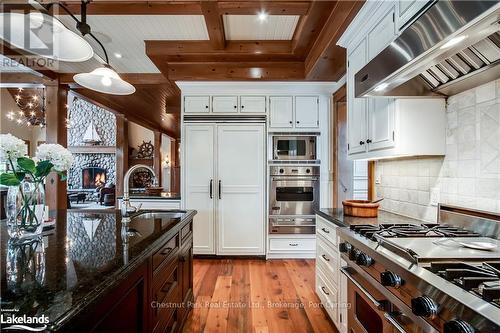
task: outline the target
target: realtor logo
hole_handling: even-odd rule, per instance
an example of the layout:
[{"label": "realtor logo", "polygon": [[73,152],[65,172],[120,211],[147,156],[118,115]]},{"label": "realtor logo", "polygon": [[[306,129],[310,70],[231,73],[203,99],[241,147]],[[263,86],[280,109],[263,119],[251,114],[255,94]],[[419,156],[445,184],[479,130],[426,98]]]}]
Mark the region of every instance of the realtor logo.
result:
[{"label": "realtor logo", "polygon": [[46,330],[49,322],[49,318],[43,314],[40,316],[28,316],[24,315],[20,316],[17,316],[13,313],[8,315],[0,314],[0,323],[2,327],[2,330],[18,330],[36,332],[40,332]]}]

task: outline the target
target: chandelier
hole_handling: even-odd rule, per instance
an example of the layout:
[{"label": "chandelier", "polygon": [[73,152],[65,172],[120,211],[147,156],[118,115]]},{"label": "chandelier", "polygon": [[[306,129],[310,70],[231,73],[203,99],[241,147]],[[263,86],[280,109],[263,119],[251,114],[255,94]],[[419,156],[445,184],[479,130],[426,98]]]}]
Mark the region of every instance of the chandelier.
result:
[{"label": "chandelier", "polygon": [[17,88],[17,90],[13,96],[19,109],[18,111],[11,111],[7,113],[7,118],[12,121],[17,123],[19,125],[45,127],[46,124],[45,119],[45,88],[24,89],[22,88]]}]

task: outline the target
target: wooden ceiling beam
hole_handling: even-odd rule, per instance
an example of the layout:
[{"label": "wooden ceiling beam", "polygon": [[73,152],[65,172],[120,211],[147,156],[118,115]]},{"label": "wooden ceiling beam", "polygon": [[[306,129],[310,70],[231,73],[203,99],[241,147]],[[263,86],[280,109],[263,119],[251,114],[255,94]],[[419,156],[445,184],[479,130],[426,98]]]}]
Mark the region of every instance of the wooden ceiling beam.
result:
[{"label": "wooden ceiling beam", "polygon": [[320,33],[325,23],[329,17],[336,3],[335,1],[316,1],[311,3],[310,8],[306,15],[302,16],[297,26],[292,41],[292,49],[293,53],[305,58],[305,57]]},{"label": "wooden ceiling beam", "polygon": [[245,63],[241,62],[223,63],[218,62],[212,63],[201,62],[203,63],[168,63],[168,78],[173,81],[182,80],[262,80],[269,81],[304,80],[304,62],[273,62],[275,63],[266,62],[262,63],[258,62],[249,62]]},{"label": "wooden ceiling beam", "polygon": [[261,12],[264,12],[270,15],[304,15],[308,12],[311,1],[218,1],[219,12],[223,15],[255,15]]},{"label": "wooden ceiling beam", "polygon": [[211,44],[213,49],[217,50],[224,49],[226,44],[224,28],[222,17],[219,13],[217,2],[213,1],[201,1],[201,8],[203,13]]},{"label": "wooden ceiling beam", "polygon": [[224,50],[215,50],[210,47],[211,41],[169,41],[145,40],[146,52],[147,56],[165,56],[188,55],[275,55],[273,56],[285,55],[292,56],[292,41],[236,41],[232,40],[227,42]]},{"label": "wooden ceiling beam", "polygon": [[[87,15],[202,15],[200,1],[194,2],[180,2],[176,3],[171,1],[106,1],[92,0],[87,7]],[[64,1],[64,3],[73,14],[79,15],[81,11],[80,1]],[[67,14],[63,11],[59,10],[59,14]],[[56,2],[54,1],[45,1],[48,2]]]},{"label": "wooden ceiling beam", "polygon": [[321,72],[320,67],[324,69],[330,66],[337,66],[342,62],[344,69],[346,60],[344,52],[343,59],[333,61],[329,56],[335,55],[339,56],[339,52],[334,52],[337,47],[336,43],[364,3],[364,1],[337,1],[335,6],[322,29],[319,35],[308,54],[305,60],[305,78],[309,79]]},{"label": "wooden ceiling beam", "polygon": [[23,72],[4,72],[0,74],[0,83],[5,84],[36,84],[34,85],[43,84],[47,81],[43,76],[38,76],[31,73]]}]

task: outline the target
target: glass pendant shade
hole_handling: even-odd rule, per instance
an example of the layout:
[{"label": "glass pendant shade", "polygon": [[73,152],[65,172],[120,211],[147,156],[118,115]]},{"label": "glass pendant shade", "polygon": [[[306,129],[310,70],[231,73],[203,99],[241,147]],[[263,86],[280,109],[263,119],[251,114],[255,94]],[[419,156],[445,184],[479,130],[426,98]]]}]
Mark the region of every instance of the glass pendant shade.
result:
[{"label": "glass pendant shade", "polygon": [[7,42],[14,47],[25,50],[29,53],[60,61],[75,62],[80,62],[85,61],[93,57],[94,52],[90,44],[82,37],[65,27],[60,21],[53,17],[44,13],[38,12],[33,12],[26,14],[11,12],[0,13],[0,38]]},{"label": "glass pendant shade", "polygon": [[134,86],[120,78],[120,77],[110,66],[104,66],[96,69],[89,73],[82,73],[74,75],[74,81],[83,87],[103,93],[117,95],[126,95],[133,94],[136,90]]}]

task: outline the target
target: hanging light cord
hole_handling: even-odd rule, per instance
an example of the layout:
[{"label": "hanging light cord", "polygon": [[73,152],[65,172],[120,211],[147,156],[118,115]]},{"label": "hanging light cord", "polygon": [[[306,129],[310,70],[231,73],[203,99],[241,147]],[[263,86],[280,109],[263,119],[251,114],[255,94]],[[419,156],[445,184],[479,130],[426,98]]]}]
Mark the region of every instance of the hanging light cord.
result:
[{"label": "hanging light cord", "polygon": [[86,23],[86,7],[88,3],[87,1],[81,1],[81,21],[63,4],[59,2],[51,3],[47,5],[46,9],[49,10],[53,5],[57,5],[60,7],[77,22],[77,29],[81,32],[82,36],[89,35],[99,44],[102,49],[104,53],[106,63],[109,67],[109,58],[106,50],[103,44],[94,36],[90,30],[90,26]]}]

